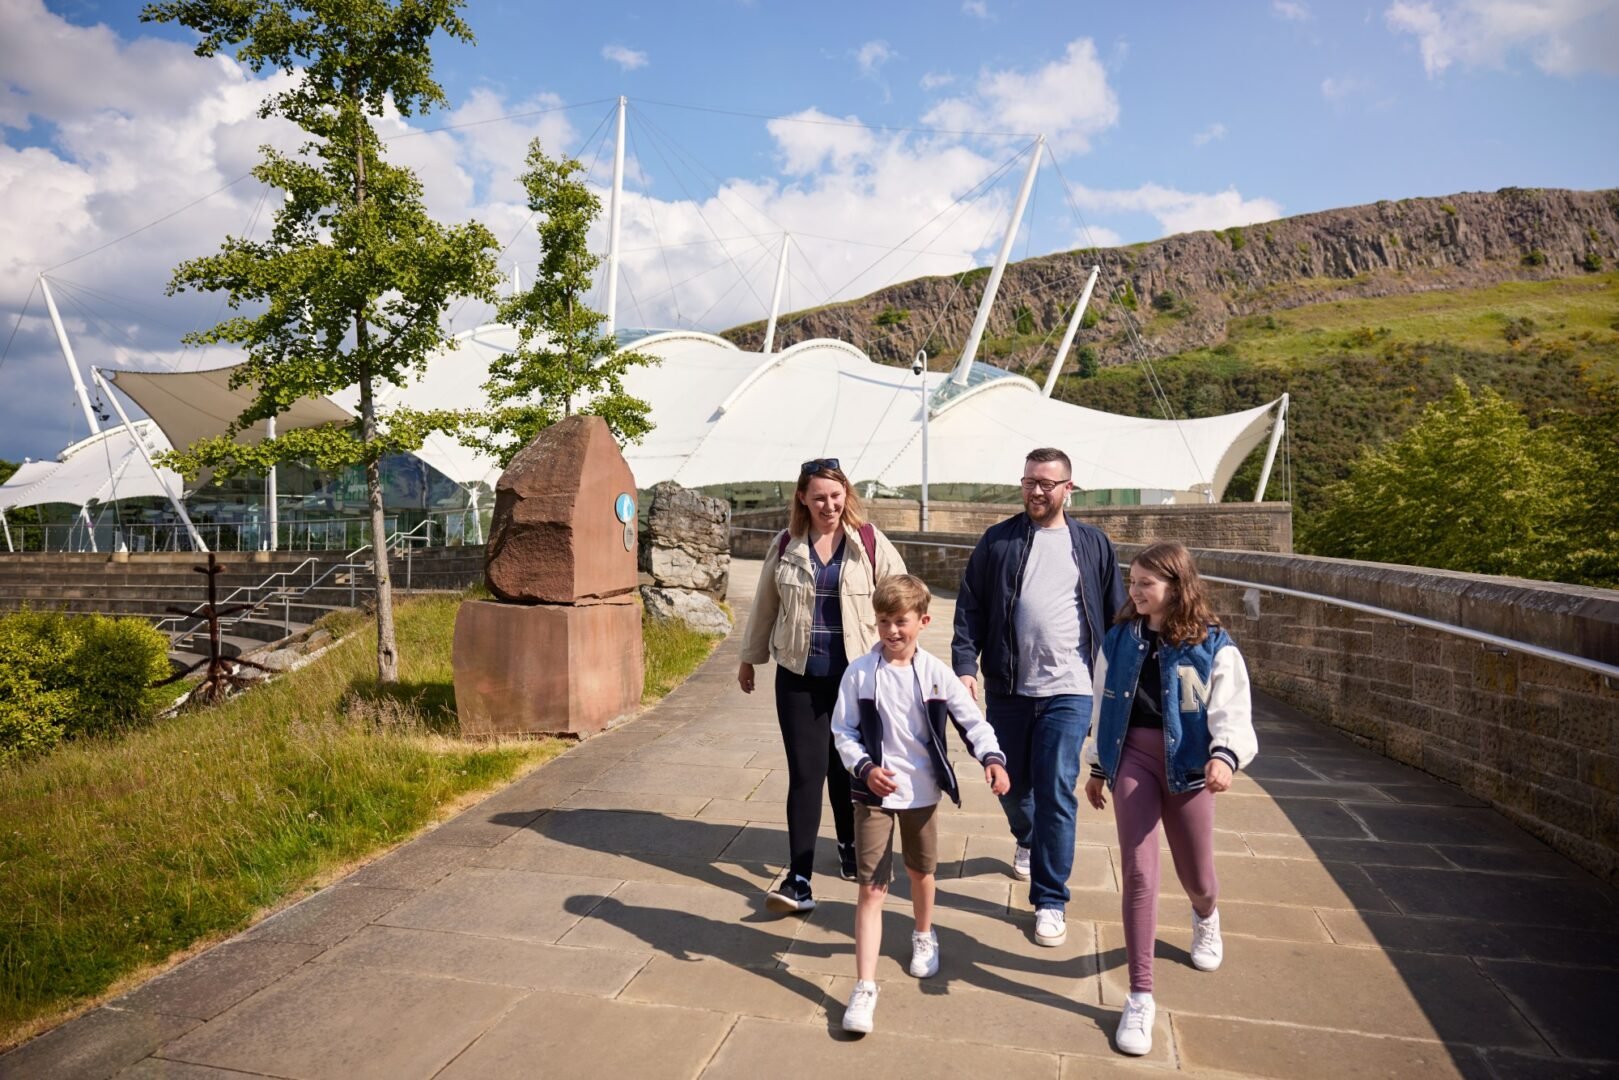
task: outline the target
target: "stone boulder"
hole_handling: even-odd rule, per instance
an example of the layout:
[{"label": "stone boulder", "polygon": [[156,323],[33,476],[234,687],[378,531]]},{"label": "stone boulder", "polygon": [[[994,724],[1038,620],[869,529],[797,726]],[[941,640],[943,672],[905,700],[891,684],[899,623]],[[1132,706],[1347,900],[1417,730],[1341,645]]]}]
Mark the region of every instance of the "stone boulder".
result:
[{"label": "stone boulder", "polygon": [[656,586],[641,586],[640,591],[647,616],[666,621],[679,620],[699,632],[721,635],[729,634],[732,627],[731,620],[717,603],[706,594],[684,589],[669,589]]},{"label": "stone boulder", "polygon": [[[638,583],[634,505],[636,483],[605,421],[595,416],[571,416],[544,430],[514,458],[497,482],[495,507],[487,545],[485,574],[489,589],[500,600],[512,603],[583,604],[629,602]],[[621,499],[627,500],[628,521],[622,520],[616,508]]]},{"label": "stone boulder", "polygon": [[699,591],[715,599],[723,599],[728,589],[729,559],[729,506],[724,500],[698,494],[668,480],[652,488],[648,510],[647,538],[641,552],[640,569],[649,574],[658,587]]}]

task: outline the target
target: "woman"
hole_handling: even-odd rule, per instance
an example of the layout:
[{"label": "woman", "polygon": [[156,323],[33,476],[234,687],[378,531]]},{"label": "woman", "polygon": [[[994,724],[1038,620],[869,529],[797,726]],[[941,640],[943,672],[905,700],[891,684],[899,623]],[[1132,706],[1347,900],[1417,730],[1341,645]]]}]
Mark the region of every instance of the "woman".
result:
[{"label": "woman", "polygon": [[788,528],[770,542],[744,637],[738,681],[744,694],[754,691],[756,664],[776,661],[775,699],[789,772],[787,808],[790,860],[787,876],[767,897],[767,906],[777,912],[807,912],[815,907],[810,882],[821,813],[823,782],[829,783],[842,877],[854,881],[856,870],[849,778],[831,744],[830,720],[844,669],[878,642],[871,595],[878,579],[906,571],[902,560],[887,538],[863,520],[859,499],[834,457],[804,462],[795,490]]}]

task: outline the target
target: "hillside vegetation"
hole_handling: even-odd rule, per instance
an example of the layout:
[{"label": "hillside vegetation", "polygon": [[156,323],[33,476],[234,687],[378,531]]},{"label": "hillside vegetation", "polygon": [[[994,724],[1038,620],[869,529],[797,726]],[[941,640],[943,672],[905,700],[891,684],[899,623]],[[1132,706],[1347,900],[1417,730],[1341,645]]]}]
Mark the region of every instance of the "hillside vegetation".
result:
[{"label": "hillside vegetation", "polygon": [[[1537,425],[1562,410],[1588,415],[1614,407],[1619,368],[1619,190],[1588,192],[1511,188],[1502,191],[1394,201],[1300,216],[1244,228],[1183,234],[1146,244],[1045,256],[1010,265],[979,358],[1042,381],[1089,265],[1102,265],[1102,279],[1055,394],[1064,400],[1122,414],[1162,416],[1142,363],[1150,359],[1175,416],[1195,417],[1253,407],[1290,393],[1291,495],[1306,524],[1327,485],[1345,477],[1359,454],[1403,433],[1460,378],[1472,388],[1493,388]],[[987,274],[982,268],[954,277],[917,278],[853,301],[786,316],[777,338],[785,344],[823,335],[853,342],[883,363],[906,363],[919,346],[947,360],[960,353]],[[1262,457],[1257,450],[1227,490],[1227,500],[1252,498]],[[756,347],[763,327],[749,323],[726,333],[744,347]],[[1279,464],[1268,497],[1286,496],[1289,471]]]}]

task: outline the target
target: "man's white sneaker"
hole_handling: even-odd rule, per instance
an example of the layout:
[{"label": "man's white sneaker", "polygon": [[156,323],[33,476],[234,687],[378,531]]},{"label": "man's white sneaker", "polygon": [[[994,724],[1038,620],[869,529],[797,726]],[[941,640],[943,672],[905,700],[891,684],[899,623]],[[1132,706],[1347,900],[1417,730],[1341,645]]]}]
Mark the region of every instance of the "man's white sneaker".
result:
[{"label": "man's white sneaker", "polygon": [[939,950],[936,932],[931,930],[925,933],[913,932],[912,937],[913,952],[909,968],[910,974],[917,978],[929,978],[937,974],[940,965]]},{"label": "man's white sneaker", "polygon": [[1154,999],[1150,993],[1140,994],[1132,992],[1128,996],[1114,1039],[1116,1048],[1122,1053],[1135,1056],[1147,1055],[1152,1049],[1152,1034],[1156,1011]]},{"label": "man's white sneaker", "polygon": [[1190,954],[1193,966],[1202,971],[1216,971],[1223,961],[1223,944],[1217,908],[1205,919],[1198,916],[1194,910],[1192,916],[1192,940]]},{"label": "man's white sneaker", "polygon": [[1020,880],[1029,880],[1031,875],[1031,848],[1018,845],[1015,850],[1012,866],[1013,875]]},{"label": "man's white sneaker", "polygon": [[845,1031],[864,1034],[873,1031],[874,1012],[878,994],[878,988],[875,982],[857,981],[849,999],[842,1021],[842,1026]]},{"label": "man's white sneaker", "polygon": [[1056,908],[1043,908],[1036,913],[1035,942],[1041,946],[1054,947],[1064,944],[1066,940],[1066,924],[1064,911]]}]

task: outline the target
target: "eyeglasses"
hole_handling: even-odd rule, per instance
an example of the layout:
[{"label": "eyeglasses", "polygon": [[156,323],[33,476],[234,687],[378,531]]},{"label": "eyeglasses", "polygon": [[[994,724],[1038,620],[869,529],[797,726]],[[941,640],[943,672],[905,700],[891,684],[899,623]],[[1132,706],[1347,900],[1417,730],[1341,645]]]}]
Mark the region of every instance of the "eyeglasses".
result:
[{"label": "eyeglasses", "polygon": [[839,458],[819,458],[804,462],[801,466],[801,476],[826,470],[840,470]]},{"label": "eyeglasses", "polygon": [[1050,480],[1025,477],[1021,481],[1022,490],[1031,491],[1037,489],[1043,494],[1050,494],[1062,485],[1070,483],[1072,479]]}]

